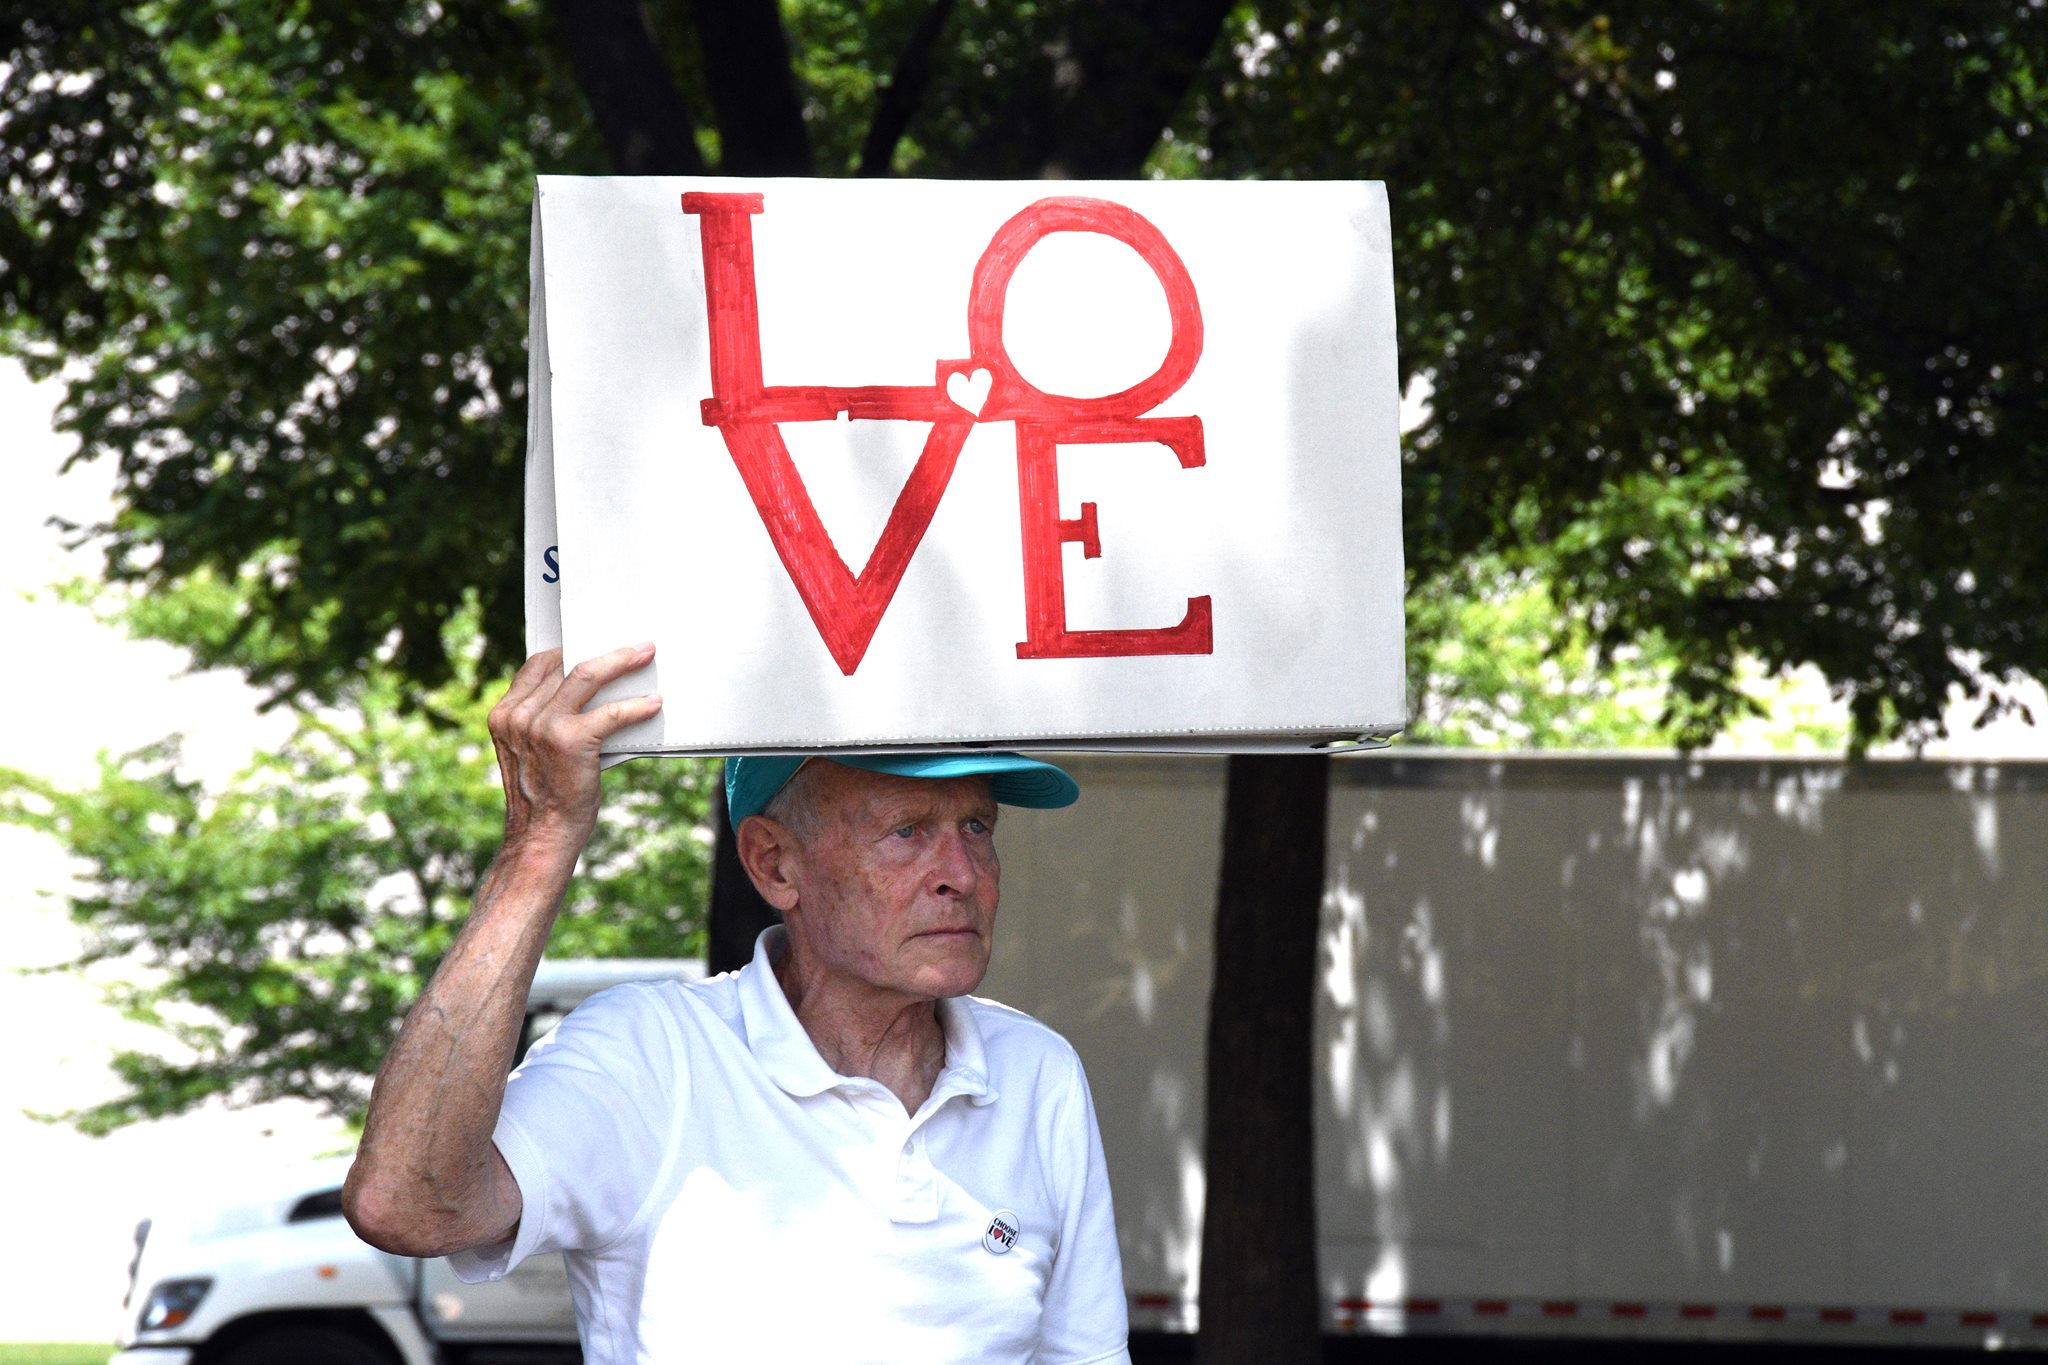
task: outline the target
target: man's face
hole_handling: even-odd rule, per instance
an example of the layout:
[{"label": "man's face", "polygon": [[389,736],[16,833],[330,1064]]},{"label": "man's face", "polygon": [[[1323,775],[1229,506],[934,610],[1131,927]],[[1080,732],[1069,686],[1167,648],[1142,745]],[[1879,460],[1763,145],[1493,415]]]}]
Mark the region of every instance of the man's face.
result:
[{"label": "man's face", "polygon": [[998,811],[985,778],[911,779],[816,761],[807,776],[818,826],[793,858],[792,872],[798,883],[798,902],[786,915],[793,946],[809,967],[835,978],[838,984],[918,998],[950,997],[972,992],[987,970],[999,889],[999,867],[993,836]]}]

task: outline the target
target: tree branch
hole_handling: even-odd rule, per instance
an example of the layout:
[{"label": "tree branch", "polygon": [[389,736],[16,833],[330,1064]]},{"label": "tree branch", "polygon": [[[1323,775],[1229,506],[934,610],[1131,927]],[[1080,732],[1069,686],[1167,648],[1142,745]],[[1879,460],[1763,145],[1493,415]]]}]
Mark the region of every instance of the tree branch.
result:
[{"label": "tree branch", "polygon": [[877,177],[889,174],[895,151],[931,78],[933,52],[957,0],[933,0],[907,41],[888,83],[882,88],[855,174],[862,177]]}]

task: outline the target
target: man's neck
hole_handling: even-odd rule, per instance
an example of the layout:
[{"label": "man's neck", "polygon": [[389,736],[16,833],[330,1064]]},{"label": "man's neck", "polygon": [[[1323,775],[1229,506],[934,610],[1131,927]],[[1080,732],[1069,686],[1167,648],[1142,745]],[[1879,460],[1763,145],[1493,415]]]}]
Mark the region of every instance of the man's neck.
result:
[{"label": "man's neck", "polygon": [[842,1075],[872,1078],[887,1087],[913,1115],[929,1095],[945,1062],[945,1043],[934,1000],[883,992],[849,990],[823,974],[806,972],[794,953],[787,953],[774,963],[775,975],[795,1015],[826,1063]]}]

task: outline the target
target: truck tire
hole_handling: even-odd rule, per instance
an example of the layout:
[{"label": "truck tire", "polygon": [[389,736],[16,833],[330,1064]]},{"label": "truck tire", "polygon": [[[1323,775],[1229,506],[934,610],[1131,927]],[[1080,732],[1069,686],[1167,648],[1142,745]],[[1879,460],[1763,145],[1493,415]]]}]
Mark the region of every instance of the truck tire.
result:
[{"label": "truck tire", "polygon": [[237,1344],[219,1357],[216,1365],[396,1365],[392,1352],[335,1327],[308,1324],[273,1328]]}]

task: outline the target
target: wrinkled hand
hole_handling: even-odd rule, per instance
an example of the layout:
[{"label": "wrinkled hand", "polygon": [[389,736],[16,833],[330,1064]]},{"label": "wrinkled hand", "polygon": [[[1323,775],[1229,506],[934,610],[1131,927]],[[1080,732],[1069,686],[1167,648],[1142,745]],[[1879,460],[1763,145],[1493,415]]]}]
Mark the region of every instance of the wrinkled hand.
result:
[{"label": "wrinkled hand", "polygon": [[601,687],[649,663],[655,654],[652,643],[614,650],[584,661],[563,675],[559,647],[528,658],[488,718],[506,792],[506,844],[544,844],[575,859],[594,829],[601,791],[600,752],[602,740],[624,727],[656,715],[662,704],[658,695],[612,701],[586,712],[584,708]]}]

